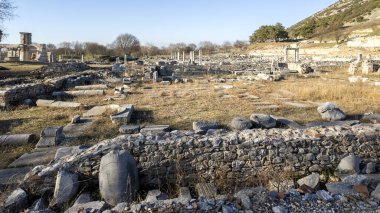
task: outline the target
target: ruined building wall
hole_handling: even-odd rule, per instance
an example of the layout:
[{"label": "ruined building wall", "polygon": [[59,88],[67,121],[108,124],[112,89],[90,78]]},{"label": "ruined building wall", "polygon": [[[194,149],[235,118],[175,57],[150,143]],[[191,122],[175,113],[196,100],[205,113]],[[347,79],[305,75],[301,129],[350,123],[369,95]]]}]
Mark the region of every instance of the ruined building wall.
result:
[{"label": "ruined building wall", "polygon": [[0,90],[0,104],[1,102],[5,103],[5,106],[13,106],[17,105],[21,103],[26,99],[33,99],[35,100],[39,98],[46,98],[50,96],[53,91],[59,90],[65,88],[73,87],[79,85],[88,84],[92,82],[96,79],[96,74],[91,72],[87,73],[84,73],[72,75],[67,75],[62,77],[51,79],[45,82],[27,84],[14,86],[6,89],[7,90]]},{"label": "ruined building wall", "polygon": [[197,182],[242,183],[247,184],[255,180],[255,175],[260,175],[266,169],[274,170],[279,174],[284,171],[289,171],[295,175],[304,175],[305,173],[325,171],[336,167],[340,160],[350,154],[354,154],[362,158],[364,162],[378,162],[380,158],[380,126],[374,127],[362,125],[350,127],[335,127],[298,130],[285,129],[257,130],[248,130],[237,133],[233,132],[201,136],[191,132],[175,131],[171,133],[164,133],[156,135],[144,134],[120,137],[100,144],[92,148],[95,152],[74,163],[83,175],[97,178],[100,158],[117,146],[127,148],[137,161],[142,187],[170,184],[178,184],[188,186]]}]

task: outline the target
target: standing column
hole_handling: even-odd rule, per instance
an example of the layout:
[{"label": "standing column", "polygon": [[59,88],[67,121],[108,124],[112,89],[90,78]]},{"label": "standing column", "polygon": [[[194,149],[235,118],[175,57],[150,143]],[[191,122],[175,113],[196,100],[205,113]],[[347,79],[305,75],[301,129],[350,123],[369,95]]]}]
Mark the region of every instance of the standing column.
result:
[{"label": "standing column", "polygon": [[184,64],[185,62],[185,52],[183,51],[182,57],[183,55],[183,60],[182,60]]},{"label": "standing column", "polygon": [[199,50],[199,65],[203,64],[202,63],[202,52],[203,51]]},{"label": "standing column", "polygon": [[284,53],[284,63],[287,63],[288,61],[288,53],[287,48],[285,48]]},{"label": "standing column", "polygon": [[127,62],[127,55],[125,53],[124,58],[124,63],[126,66]]}]

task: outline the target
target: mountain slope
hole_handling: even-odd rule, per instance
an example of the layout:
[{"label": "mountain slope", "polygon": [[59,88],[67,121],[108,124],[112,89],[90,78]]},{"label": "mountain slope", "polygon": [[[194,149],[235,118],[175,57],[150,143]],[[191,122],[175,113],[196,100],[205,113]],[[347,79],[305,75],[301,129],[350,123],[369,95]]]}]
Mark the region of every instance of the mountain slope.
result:
[{"label": "mountain slope", "polygon": [[318,36],[320,34],[332,33],[335,31],[341,31],[345,29],[346,33],[348,28],[353,28],[349,31],[359,30],[362,26],[367,28],[370,27],[375,27],[379,25],[380,15],[380,0],[340,0],[323,10],[309,17],[290,27],[288,30],[293,37],[297,37],[310,38]]}]

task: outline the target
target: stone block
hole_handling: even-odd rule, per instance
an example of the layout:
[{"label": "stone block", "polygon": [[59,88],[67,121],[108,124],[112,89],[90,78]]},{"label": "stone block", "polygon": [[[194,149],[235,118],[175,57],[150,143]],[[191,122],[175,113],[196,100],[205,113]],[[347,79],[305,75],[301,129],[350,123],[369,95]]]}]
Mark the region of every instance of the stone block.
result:
[{"label": "stone block", "polygon": [[170,126],[168,125],[148,125],[150,126],[146,126],[139,131],[142,133],[148,133],[146,132],[154,133],[158,133],[169,132],[170,130]]},{"label": "stone block", "polygon": [[79,185],[78,180],[78,175],[64,170],[60,170],[62,171],[59,171],[56,178],[56,182],[54,191],[53,204],[56,205],[60,205],[68,201],[75,196],[78,190]]},{"label": "stone block", "polygon": [[125,105],[120,107],[119,112],[110,116],[112,123],[119,124],[117,125],[127,124],[129,123],[134,109],[133,105],[129,104],[130,105]]},{"label": "stone block", "polygon": [[108,203],[113,206],[123,202],[131,202],[134,198],[139,187],[139,181],[136,163],[133,157],[126,151],[120,151],[114,150],[109,153],[101,158],[99,173],[99,187],[102,198]]}]

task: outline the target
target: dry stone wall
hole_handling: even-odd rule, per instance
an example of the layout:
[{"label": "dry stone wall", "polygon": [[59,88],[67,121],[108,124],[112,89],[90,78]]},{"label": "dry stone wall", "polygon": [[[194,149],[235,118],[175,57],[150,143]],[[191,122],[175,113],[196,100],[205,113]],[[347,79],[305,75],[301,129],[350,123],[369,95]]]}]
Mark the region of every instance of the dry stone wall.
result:
[{"label": "dry stone wall", "polygon": [[226,183],[234,183],[238,181],[242,183],[248,183],[267,168],[278,172],[289,171],[296,175],[302,175],[312,172],[322,171],[335,168],[341,159],[351,154],[361,157],[363,163],[370,162],[377,162],[380,156],[380,125],[357,125],[352,127],[339,127],[317,128],[299,130],[281,129],[259,130],[247,130],[240,132],[217,132],[212,134],[200,135],[195,134],[191,131],[174,131],[170,133],[152,134],[147,133],[134,135],[127,135],[103,142],[74,157],[70,157],[69,163],[84,176],[98,177],[99,159],[111,150],[117,148],[127,149],[136,158],[142,187],[155,187],[166,184],[179,184],[187,186],[199,182],[215,182],[222,181]]}]

